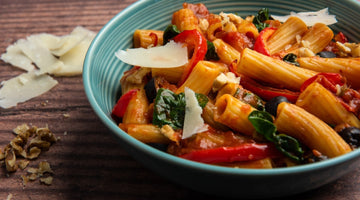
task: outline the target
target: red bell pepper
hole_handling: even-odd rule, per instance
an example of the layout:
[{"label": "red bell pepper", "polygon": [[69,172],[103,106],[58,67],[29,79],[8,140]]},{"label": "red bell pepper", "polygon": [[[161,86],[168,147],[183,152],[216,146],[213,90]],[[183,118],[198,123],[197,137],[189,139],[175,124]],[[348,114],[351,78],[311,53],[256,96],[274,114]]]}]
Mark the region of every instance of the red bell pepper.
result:
[{"label": "red bell pepper", "polygon": [[341,32],[339,32],[339,33],[335,35],[334,40],[340,42],[340,43],[344,43],[348,42],[348,38]]},{"label": "red bell pepper", "polygon": [[256,40],[254,46],[254,50],[265,55],[270,56],[270,53],[266,43],[267,43],[267,41],[270,37],[277,29],[278,28],[269,27],[264,29],[259,33],[259,35]]},{"label": "red bell pepper", "polygon": [[283,96],[287,98],[290,102],[295,103],[300,93],[292,91],[285,89],[274,88],[272,87],[262,85],[247,77],[243,76],[241,76],[240,81],[240,85],[242,85],[245,89],[249,90],[257,95],[263,99],[263,100],[268,101],[273,98],[279,96]]},{"label": "red bell pepper", "polygon": [[221,147],[210,149],[192,151],[192,152],[179,156],[181,157],[190,160],[205,163],[222,163],[226,162],[245,161],[260,160],[268,157],[272,158],[279,157],[282,155],[276,148],[273,144],[264,144],[246,143],[238,146],[230,147]]},{"label": "red bell pepper", "polygon": [[204,59],[205,56],[207,51],[207,42],[205,38],[198,30],[194,29],[195,30],[186,30],[182,32],[173,38],[174,41],[177,42],[187,45],[188,50],[190,53],[193,49],[193,53],[191,58],[189,62],[185,68],[183,73],[179,82],[179,86],[180,85],[186,81],[192,70],[199,61]]},{"label": "red bell pepper", "polygon": [[317,82],[324,86],[325,88],[334,93],[338,92],[337,91],[336,85],[340,85],[340,86],[344,85],[344,79],[340,74],[336,73],[319,73],[314,76],[306,80],[302,85],[300,89],[301,92],[305,90],[311,83],[316,82]]},{"label": "red bell pepper", "polygon": [[320,73],[310,78],[303,83],[300,89],[302,91],[304,91],[311,83],[316,82],[320,83],[323,86],[328,90],[334,94],[346,110],[353,113],[357,116],[360,117],[360,92],[353,89],[347,87],[343,89],[343,93],[341,96],[337,96],[338,92],[338,89],[336,85],[338,85],[342,86],[345,84],[345,80],[340,74],[336,73]]},{"label": "red bell pepper", "polygon": [[114,115],[121,118],[123,117],[126,111],[128,105],[131,99],[136,95],[139,90],[140,89],[133,89],[131,90],[130,90],[126,93],[120,97],[120,98],[117,102],[112,111],[112,115]]}]

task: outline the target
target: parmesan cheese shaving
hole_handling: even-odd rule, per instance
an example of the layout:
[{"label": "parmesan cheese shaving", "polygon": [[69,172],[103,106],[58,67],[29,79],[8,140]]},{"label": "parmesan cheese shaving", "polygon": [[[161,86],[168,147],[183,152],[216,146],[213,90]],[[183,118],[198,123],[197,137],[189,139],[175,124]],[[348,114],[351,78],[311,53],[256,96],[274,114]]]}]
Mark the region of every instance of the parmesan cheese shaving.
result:
[{"label": "parmesan cheese shaving", "polygon": [[0,89],[0,107],[9,108],[17,105],[17,103],[23,102],[44,93],[54,87],[58,82],[48,75],[65,76],[80,75],[82,72],[83,63],[87,51],[95,35],[95,33],[82,27],[78,26],[69,35],[61,36],[61,37],[45,33],[36,34],[29,36],[25,39],[20,39],[15,43],[7,48],[6,53],[2,54],[0,58],[4,61],[28,72],[20,75],[7,81],[3,82],[2,86]]},{"label": "parmesan cheese shaving", "polygon": [[3,82],[0,91],[0,107],[5,108],[9,108],[17,105],[17,103],[24,102],[32,98],[40,95],[46,92],[55,86],[58,82],[49,76],[44,74],[42,75],[37,75],[33,70],[32,72],[24,73],[20,75],[9,80]]},{"label": "parmesan cheese shaving", "polygon": [[184,65],[188,62],[187,48],[182,46],[184,45],[177,43],[173,42],[175,41],[171,41],[164,46],[159,46],[146,49],[142,48],[129,49],[125,50],[120,50],[115,52],[115,56],[124,62],[128,64],[133,65],[144,67],[159,68],[169,68],[178,67]]},{"label": "parmesan cheese shaving", "polygon": [[50,74],[62,65],[64,64],[55,57],[53,56],[49,50],[40,44],[31,40],[30,40],[21,39],[17,41],[16,45],[21,49],[23,53],[33,61],[39,69],[40,69],[39,74],[50,73]]},{"label": "parmesan cheese shaving", "polygon": [[17,67],[26,71],[30,71],[35,69],[35,67],[32,63],[32,60],[25,55],[20,48],[16,45],[12,45],[8,46],[5,53],[1,55],[1,59],[5,62],[9,63],[16,67]]},{"label": "parmesan cheese shaving", "polygon": [[314,12],[302,12],[296,13],[294,12],[290,12],[290,15],[282,16],[271,15],[275,20],[279,20],[281,22],[285,22],[290,16],[294,16],[298,17],[305,22],[307,26],[312,26],[317,23],[324,23],[325,25],[329,25],[333,24],[337,22],[336,17],[335,15],[330,15],[328,11],[328,8],[324,8],[324,9]]},{"label": "parmesan cheese shaving", "polygon": [[69,76],[73,75],[80,74],[82,73],[83,63],[88,49],[92,41],[95,36],[95,33],[88,33],[88,35],[77,45],[67,52],[61,56],[60,56],[59,60],[63,62],[65,64],[60,67],[52,73],[56,76]]},{"label": "parmesan cheese shaving", "polygon": [[184,91],[185,95],[185,103],[186,101],[185,114],[183,130],[182,139],[188,138],[197,133],[202,132],[207,130],[207,128],[201,116],[202,112],[202,108],[200,107],[196,97],[194,91],[187,87],[186,86]]}]

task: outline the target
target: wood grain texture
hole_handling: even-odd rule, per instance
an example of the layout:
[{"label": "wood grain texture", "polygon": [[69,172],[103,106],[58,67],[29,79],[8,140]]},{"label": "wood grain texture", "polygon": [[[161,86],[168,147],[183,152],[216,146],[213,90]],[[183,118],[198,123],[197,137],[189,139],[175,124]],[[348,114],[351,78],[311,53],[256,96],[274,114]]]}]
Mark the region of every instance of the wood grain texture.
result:
[{"label": "wood grain texture", "polygon": [[[50,163],[55,173],[52,185],[48,186],[42,185],[37,181],[29,183],[23,188],[21,177],[26,171],[19,170],[15,173],[8,174],[2,167],[0,173],[0,199],[6,199],[9,194],[13,194],[13,199],[19,200],[34,199],[40,200],[51,199],[115,199],[130,200],[147,199],[151,200],[172,199],[209,199],[225,199],[206,195],[181,187],[150,171],[130,157],[92,111],[84,93],[81,75],[76,77],[55,77],[60,82],[55,88],[43,95],[9,109],[0,109],[0,147],[2,148],[13,138],[12,129],[23,123],[33,124],[39,127],[47,126],[61,139],[37,159],[31,162],[29,166],[36,167],[40,161],[46,160]],[[66,0],[0,0],[0,54],[4,53],[7,46],[19,39],[34,34],[44,32],[59,35],[67,34],[76,26],[81,25],[97,33],[112,17],[135,1],[131,0],[78,0],[74,1]],[[295,196],[290,199],[351,200],[360,199],[360,168],[335,182],[310,192]],[[24,72],[0,61],[0,82]],[[68,113],[70,118],[63,115]]]}]

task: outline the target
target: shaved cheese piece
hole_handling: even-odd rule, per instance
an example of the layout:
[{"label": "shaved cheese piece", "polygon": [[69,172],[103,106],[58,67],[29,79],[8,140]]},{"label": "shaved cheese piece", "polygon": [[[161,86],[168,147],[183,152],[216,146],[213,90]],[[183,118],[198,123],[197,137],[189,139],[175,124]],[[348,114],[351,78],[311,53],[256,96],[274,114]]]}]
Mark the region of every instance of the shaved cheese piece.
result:
[{"label": "shaved cheese piece", "polygon": [[50,49],[53,54],[57,56],[61,56],[63,55],[76,46],[83,40],[90,35],[94,35],[94,32],[88,30],[80,26],[77,26],[69,35],[62,37],[59,43],[62,45],[58,48],[54,49]]},{"label": "shaved cheese piece", "polygon": [[13,45],[8,46],[5,53],[1,55],[1,59],[5,62],[24,70],[29,71],[36,69],[34,68],[36,67],[32,64],[32,60],[25,55],[19,47],[19,46],[14,44],[15,45]]},{"label": "shaved cheese piece", "polygon": [[159,68],[169,68],[178,67],[184,65],[188,62],[187,48],[182,46],[184,45],[177,43],[173,42],[175,41],[171,41],[164,46],[159,46],[146,49],[142,48],[128,49],[126,51],[122,50],[115,52],[115,56],[119,58],[122,61],[128,64],[133,65],[144,67]]},{"label": "shaved cheese piece", "polygon": [[305,22],[307,26],[312,26],[317,23],[324,23],[325,25],[329,25],[333,24],[337,22],[336,17],[335,15],[330,15],[328,11],[328,8],[324,8],[324,9],[314,12],[302,12],[296,13],[294,12],[290,12],[290,15],[282,16],[271,15],[275,20],[279,20],[281,22],[285,22],[290,16],[294,16],[298,17]]},{"label": "shaved cheese piece", "polygon": [[185,103],[186,101],[185,114],[183,130],[182,139],[188,138],[197,133],[202,132],[207,130],[207,126],[204,123],[204,121],[201,116],[202,112],[202,109],[199,104],[195,95],[194,91],[187,87],[186,86],[184,91],[185,95]]},{"label": "shaved cheese piece", "polygon": [[17,41],[16,46],[17,44],[22,51],[22,52],[34,62],[39,69],[40,69],[39,74],[50,73],[51,73],[62,65],[63,65],[63,63],[59,61],[56,57],[54,57],[48,49],[41,45],[33,41],[21,39]]},{"label": "shaved cheese piece", "polygon": [[41,33],[39,34],[35,34],[27,37],[27,40],[29,40],[36,43],[41,45],[50,50],[52,49],[56,49],[60,48],[63,44],[60,37],[50,34],[45,33]]},{"label": "shaved cheese piece", "polygon": [[90,45],[96,34],[91,32],[89,32],[89,33],[80,43],[60,57],[59,60],[63,62],[65,64],[60,67],[52,73],[56,76],[70,76],[80,74],[82,73],[83,63],[88,49]]},{"label": "shaved cheese piece", "polygon": [[55,86],[58,82],[49,76],[44,74],[42,75],[37,75],[33,70],[32,72],[24,73],[20,75],[9,80],[3,82],[0,91],[0,106],[3,108],[9,108],[17,105],[17,103],[24,102],[32,98],[40,95],[46,92]]}]

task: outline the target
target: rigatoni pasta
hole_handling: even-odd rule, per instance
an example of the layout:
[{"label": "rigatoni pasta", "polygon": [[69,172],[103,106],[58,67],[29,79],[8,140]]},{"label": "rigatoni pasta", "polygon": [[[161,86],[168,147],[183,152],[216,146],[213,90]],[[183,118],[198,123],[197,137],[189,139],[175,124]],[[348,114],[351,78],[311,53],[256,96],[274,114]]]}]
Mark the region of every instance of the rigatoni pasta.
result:
[{"label": "rigatoni pasta", "polygon": [[342,155],[351,151],[350,147],[332,128],[322,121],[313,115],[309,113],[303,109],[293,104],[289,104],[284,102],[279,105],[278,112],[275,124],[279,131],[287,134],[299,139],[301,141],[306,144],[309,148],[318,150],[324,154],[329,157],[334,157]]},{"label": "rigatoni pasta", "polygon": [[266,82],[284,87],[290,89],[298,90],[305,81],[316,74],[316,72],[311,70],[299,68],[278,59],[266,56],[253,50],[249,49],[245,49],[242,54],[240,61],[237,67],[237,72],[244,75],[254,79]]}]

